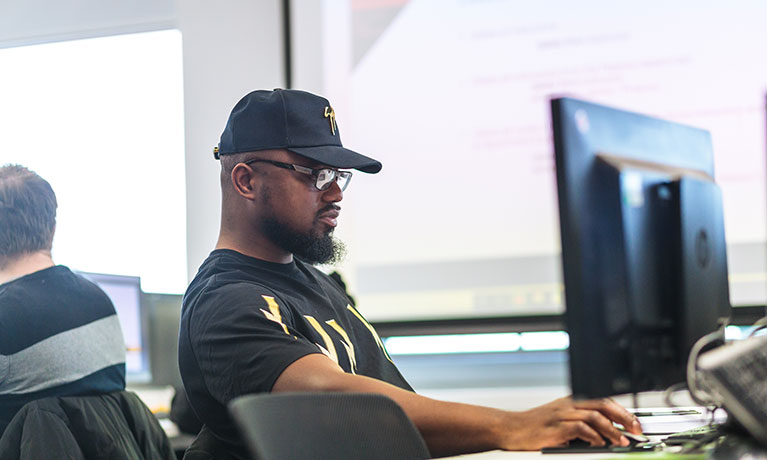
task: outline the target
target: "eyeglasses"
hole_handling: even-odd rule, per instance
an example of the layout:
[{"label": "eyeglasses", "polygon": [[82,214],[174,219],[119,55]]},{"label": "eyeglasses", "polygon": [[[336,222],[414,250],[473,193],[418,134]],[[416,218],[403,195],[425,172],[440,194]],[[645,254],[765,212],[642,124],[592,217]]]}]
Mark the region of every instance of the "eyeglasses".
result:
[{"label": "eyeglasses", "polygon": [[242,163],[249,165],[258,162],[266,162],[281,168],[292,170],[307,175],[314,176],[316,180],[314,185],[318,190],[323,191],[327,190],[331,186],[333,182],[337,182],[341,190],[344,191],[348,185],[352,176],[352,172],[348,171],[339,171],[331,168],[313,169],[308,167],[271,160],[263,159],[251,159]]}]

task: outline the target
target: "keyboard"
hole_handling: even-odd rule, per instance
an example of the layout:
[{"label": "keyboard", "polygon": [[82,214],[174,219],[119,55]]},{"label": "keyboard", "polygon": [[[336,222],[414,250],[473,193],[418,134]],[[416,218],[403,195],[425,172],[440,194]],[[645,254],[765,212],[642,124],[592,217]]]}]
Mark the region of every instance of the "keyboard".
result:
[{"label": "keyboard", "polygon": [[698,363],[704,383],[711,391],[732,418],[746,429],[758,441],[767,447],[767,335],[735,342],[715,349],[704,354],[699,358]]}]

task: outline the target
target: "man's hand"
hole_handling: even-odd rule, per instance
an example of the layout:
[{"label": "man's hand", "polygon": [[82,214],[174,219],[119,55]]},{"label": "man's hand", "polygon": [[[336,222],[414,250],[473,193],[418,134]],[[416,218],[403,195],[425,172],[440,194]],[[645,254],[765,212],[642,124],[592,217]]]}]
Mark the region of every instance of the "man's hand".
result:
[{"label": "man's hand", "polygon": [[544,447],[561,445],[573,439],[579,438],[595,446],[605,445],[605,439],[614,445],[627,446],[630,442],[611,422],[616,422],[624,426],[627,431],[641,435],[641,425],[636,417],[611,399],[575,401],[568,397],[559,399],[545,405],[523,412],[514,414],[514,420],[509,427],[509,444],[502,447],[508,450],[538,450]]}]

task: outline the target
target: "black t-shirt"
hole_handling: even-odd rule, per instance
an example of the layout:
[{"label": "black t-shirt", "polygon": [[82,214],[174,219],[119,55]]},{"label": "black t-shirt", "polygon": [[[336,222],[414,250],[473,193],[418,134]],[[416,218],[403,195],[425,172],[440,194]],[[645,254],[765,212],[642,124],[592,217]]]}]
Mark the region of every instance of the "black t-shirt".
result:
[{"label": "black t-shirt", "polygon": [[247,394],[269,392],[282,371],[299,358],[312,353],[322,353],[334,360],[347,372],[371,377],[413,391],[391,361],[375,331],[352,305],[344,291],[329,277],[317,269],[298,260],[288,264],[272,263],[249,257],[231,250],[215,250],[205,261],[184,296],[179,339],[179,356],[180,370],[191,405],[198,416],[234,454],[241,456],[245,453],[235,428],[227,413],[226,404],[235,397]]}]

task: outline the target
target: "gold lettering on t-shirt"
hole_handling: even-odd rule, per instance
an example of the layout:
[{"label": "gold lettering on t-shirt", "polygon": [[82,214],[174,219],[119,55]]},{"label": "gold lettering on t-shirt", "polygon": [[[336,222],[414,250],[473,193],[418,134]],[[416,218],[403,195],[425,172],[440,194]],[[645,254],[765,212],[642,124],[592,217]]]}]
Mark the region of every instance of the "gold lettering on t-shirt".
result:
[{"label": "gold lettering on t-shirt", "polygon": [[347,309],[353,313],[362,323],[369,331],[380,348],[388,360],[393,363],[393,362],[385,348],[385,347],[381,339],[373,327],[364,318],[352,305],[347,305]]},{"label": "gold lettering on t-shirt", "polygon": [[322,327],[320,323],[313,317],[308,315],[304,315],[308,322],[315,328],[322,338],[325,344],[324,348],[320,344],[316,344],[324,354],[333,360],[337,365],[339,361],[335,347],[331,338],[327,333]]},{"label": "gold lettering on t-shirt", "polygon": [[356,374],[356,357],[353,345],[348,335],[344,329],[339,325],[335,319],[327,320],[326,324],[330,325],[338,334],[342,336],[343,340],[341,342],[346,350],[349,361],[351,372],[352,374]]},{"label": "gold lettering on t-shirt", "polygon": [[285,333],[289,335],[288,327],[283,323],[279,307],[274,298],[270,296],[262,295],[262,297],[265,301],[269,307],[269,311],[263,310],[265,309],[260,309],[266,318],[277,323],[281,325]]}]

